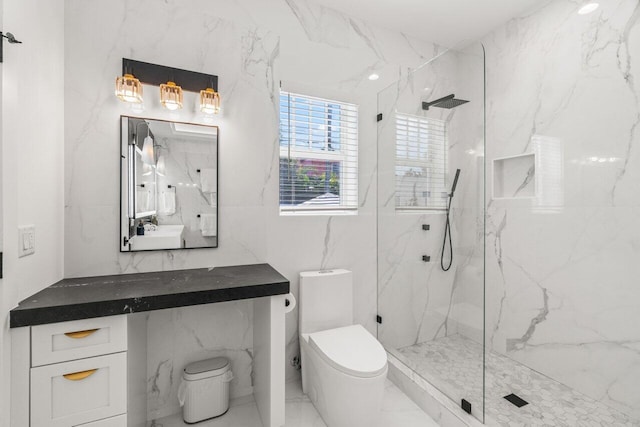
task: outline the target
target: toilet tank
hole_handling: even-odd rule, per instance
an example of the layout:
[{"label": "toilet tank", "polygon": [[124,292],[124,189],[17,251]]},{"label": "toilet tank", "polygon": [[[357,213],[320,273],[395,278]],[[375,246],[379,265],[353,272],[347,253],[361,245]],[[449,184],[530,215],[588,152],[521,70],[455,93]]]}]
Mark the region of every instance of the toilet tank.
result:
[{"label": "toilet tank", "polygon": [[353,325],[353,295],[352,272],[344,269],[304,272],[300,273],[299,294],[299,333],[310,333],[345,326]]}]

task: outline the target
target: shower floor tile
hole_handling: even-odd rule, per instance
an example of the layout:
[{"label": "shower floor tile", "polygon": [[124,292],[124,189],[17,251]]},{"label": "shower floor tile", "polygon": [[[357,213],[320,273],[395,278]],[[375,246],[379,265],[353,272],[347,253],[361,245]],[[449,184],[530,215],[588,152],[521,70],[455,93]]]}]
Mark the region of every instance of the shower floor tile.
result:
[{"label": "shower floor tile", "polygon": [[[505,356],[494,352],[486,352],[486,404],[485,424],[499,426],[640,426],[640,420],[635,420],[608,406],[596,401]],[[483,381],[482,370],[483,353],[481,345],[460,335],[454,335],[398,349],[402,361],[440,390],[458,403],[463,398],[472,403],[473,414],[477,417],[481,410]],[[519,408],[503,398],[513,392],[529,403]]]}]

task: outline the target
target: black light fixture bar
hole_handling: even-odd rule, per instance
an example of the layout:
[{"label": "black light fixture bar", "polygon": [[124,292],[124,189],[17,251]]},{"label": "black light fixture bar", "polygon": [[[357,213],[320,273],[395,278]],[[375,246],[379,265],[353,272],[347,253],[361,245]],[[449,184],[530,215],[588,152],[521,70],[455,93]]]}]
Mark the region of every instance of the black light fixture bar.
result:
[{"label": "black light fixture bar", "polygon": [[207,88],[213,88],[217,93],[218,89],[218,76],[159,65],[123,58],[122,61],[122,74],[132,74],[143,83],[158,86],[161,84],[165,84],[169,81],[173,81],[184,90],[197,93]]}]

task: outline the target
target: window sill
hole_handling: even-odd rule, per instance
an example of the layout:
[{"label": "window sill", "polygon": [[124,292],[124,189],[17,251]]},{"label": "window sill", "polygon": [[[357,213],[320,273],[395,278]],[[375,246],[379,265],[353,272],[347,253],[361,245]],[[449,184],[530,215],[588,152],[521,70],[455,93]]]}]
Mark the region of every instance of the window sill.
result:
[{"label": "window sill", "polygon": [[358,212],[357,208],[352,210],[294,210],[280,210],[280,216],[298,216],[302,217],[311,216],[358,216]]},{"label": "window sill", "polygon": [[417,208],[413,209],[395,209],[395,213],[400,215],[413,214],[421,215],[430,214],[446,214],[446,208],[429,208],[431,209],[425,208]]}]

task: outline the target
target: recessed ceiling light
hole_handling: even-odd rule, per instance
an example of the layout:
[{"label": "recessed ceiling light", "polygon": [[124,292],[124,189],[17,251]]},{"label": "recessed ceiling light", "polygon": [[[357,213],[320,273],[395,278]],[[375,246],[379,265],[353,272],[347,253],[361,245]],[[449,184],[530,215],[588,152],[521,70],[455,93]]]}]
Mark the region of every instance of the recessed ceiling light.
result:
[{"label": "recessed ceiling light", "polygon": [[594,11],[599,7],[599,3],[591,2],[593,3],[588,3],[583,6],[578,10],[578,14],[583,15],[589,14],[590,13]]},{"label": "recessed ceiling light", "polygon": [[373,73],[368,76],[368,78],[369,80],[374,81],[379,79],[379,75],[375,73]]}]

